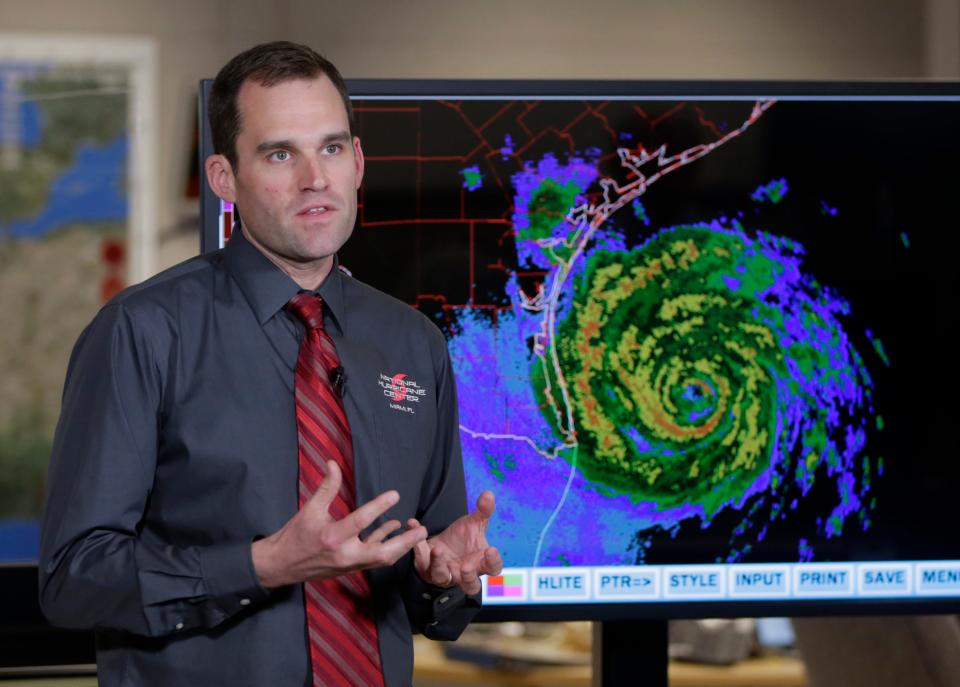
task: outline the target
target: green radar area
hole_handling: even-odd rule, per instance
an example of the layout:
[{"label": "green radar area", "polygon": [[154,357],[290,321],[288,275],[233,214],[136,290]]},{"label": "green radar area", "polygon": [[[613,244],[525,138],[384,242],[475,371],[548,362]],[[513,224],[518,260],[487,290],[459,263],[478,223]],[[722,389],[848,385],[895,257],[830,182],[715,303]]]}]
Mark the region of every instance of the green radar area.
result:
[{"label": "green radar area", "polygon": [[574,181],[570,181],[563,186],[552,179],[546,178],[540,184],[531,194],[528,208],[529,216],[529,225],[519,232],[518,238],[522,240],[541,240],[551,238],[556,228],[563,223],[568,211],[575,206],[577,197],[583,189]]},{"label": "green radar area", "polygon": [[[630,496],[633,502],[654,502],[660,511],[694,506],[708,522],[723,507],[741,502],[751,493],[783,482],[784,475],[810,481],[820,457],[830,460],[831,430],[822,403],[831,388],[843,387],[839,375],[829,384],[840,326],[829,317],[832,298],[793,268],[799,263],[792,243],[770,237],[753,240],[736,230],[693,224],[664,230],[633,251],[593,251],[575,282],[573,306],[556,331],[556,357],[562,376],[557,375],[548,355],[535,362],[532,377],[545,416],[560,438],[572,435],[562,423],[569,402],[578,450],[560,453],[568,462],[574,455],[585,477],[600,487]],[[790,446],[776,427],[783,403],[793,403],[801,429]],[[792,306],[785,309],[777,294],[793,291]],[[859,360],[851,350],[848,373],[856,375]]]}]

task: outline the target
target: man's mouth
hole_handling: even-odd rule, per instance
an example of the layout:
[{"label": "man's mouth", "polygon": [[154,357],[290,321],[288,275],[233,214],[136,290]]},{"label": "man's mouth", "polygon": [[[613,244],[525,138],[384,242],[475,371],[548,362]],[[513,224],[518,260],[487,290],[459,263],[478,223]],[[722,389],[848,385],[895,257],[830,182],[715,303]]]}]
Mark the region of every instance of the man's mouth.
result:
[{"label": "man's mouth", "polygon": [[332,208],[325,206],[312,206],[301,211],[299,214],[307,216],[314,216],[323,214]]}]

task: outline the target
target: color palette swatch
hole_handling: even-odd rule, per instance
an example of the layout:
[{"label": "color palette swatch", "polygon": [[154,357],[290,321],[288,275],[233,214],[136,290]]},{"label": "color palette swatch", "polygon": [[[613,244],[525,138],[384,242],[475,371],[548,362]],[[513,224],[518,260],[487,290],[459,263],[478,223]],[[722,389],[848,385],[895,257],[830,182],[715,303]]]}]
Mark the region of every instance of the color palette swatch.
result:
[{"label": "color palette swatch", "polygon": [[522,596],[522,575],[501,575],[488,577],[487,586],[487,595],[493,597],[517,597]]}]

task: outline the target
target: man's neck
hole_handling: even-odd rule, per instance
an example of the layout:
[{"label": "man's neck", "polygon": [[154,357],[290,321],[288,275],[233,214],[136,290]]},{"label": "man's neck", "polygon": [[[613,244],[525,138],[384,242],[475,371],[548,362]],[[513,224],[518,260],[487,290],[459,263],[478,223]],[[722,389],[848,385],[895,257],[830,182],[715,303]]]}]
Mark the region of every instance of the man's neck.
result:
[{"label": "man's neck", "polygon": [[246,240],[289,277],[302,289],[308,291],[316,291],[329,274],[334,264],[334,257],[330,256],[317,260],[304,263],[289,260],[269,250],[251,236],[250,232],[246,231],[241,221],[240,228]]}]

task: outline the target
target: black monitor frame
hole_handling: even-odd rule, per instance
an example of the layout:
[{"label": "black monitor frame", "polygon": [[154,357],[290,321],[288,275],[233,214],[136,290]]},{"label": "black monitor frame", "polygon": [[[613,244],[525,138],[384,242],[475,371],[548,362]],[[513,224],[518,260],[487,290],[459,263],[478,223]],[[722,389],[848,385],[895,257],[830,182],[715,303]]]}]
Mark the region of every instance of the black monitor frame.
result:
[{"label": "black monitor frame", "polygon": [[95,645],[93,632],[60,629],[50,625],[40,611],[38,597],[38,570],[36,564],[0,564],[0,608],[4,609],[0,617],[0,679],[20,675],[56,675],[91,674],[95,672]]}]

